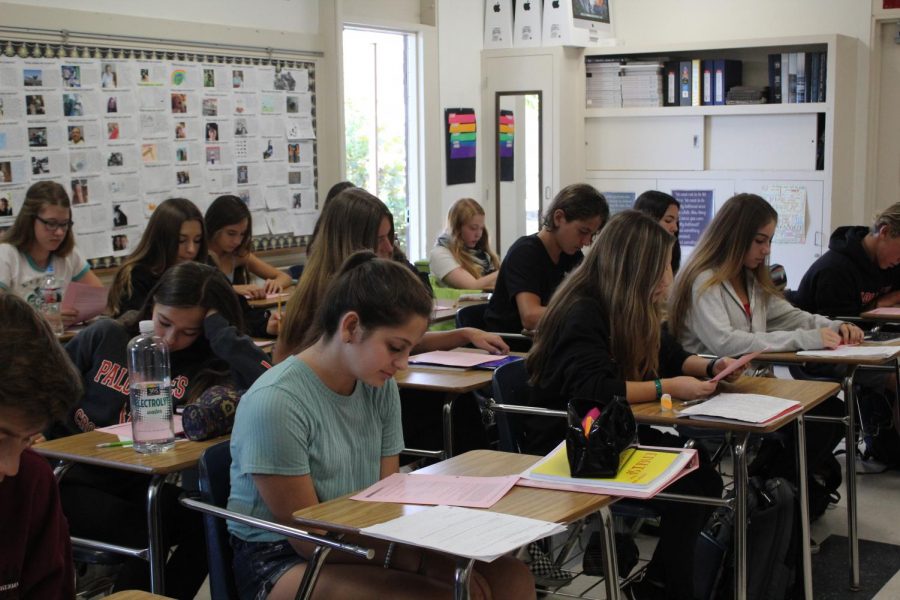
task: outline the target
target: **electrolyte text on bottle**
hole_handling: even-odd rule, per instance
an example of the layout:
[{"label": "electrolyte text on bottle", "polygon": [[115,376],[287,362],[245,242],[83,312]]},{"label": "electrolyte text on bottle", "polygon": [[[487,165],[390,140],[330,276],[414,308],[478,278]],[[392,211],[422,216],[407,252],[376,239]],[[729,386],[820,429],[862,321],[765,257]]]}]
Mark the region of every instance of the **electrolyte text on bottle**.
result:
[{"label": "electrolyte text on bottle", "polygon": [[155,453],[167,451],[174,446],[174,432],[169,355],[168,348],[163,339],[155,336],[152,321],[140,321],[140,335],[129,342],[127,351],[129,367],[131,412],[134,450],[144,453]]}]

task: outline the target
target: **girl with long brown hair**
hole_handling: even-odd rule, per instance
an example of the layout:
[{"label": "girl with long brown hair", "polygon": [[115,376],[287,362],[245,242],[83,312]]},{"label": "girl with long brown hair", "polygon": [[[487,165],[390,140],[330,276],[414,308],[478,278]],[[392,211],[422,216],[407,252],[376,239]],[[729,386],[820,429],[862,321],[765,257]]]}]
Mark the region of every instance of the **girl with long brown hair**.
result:
[{"label": "girl with long brown hair", "polygon": [[[246,205],[239,197],[232,195],[223,195],[215,199],[206,211],[205,221],[210,257],[232,284],[237,293],[252,298],[263,298],[268,294],[278,293],[292,284],[291,277],[257,257],[251,250],[252,216]],[[264,279],[264,285],[251,284],[251,274]]]},{"label": "girl with long brown hair", "polygon": [[[612,216],[579,268],[557,289],[538,327],[534,345],[525,363],[531,378],[533,406],[564,410],[573,398],[590,398],[603,402],[622,396],[629,404],[658,401],[664,391],[684,401],[713,394],[717,384],[703,380],[725,369],[732,358],[708,360],[688,353],[662,329],[662,306],[672,279],[671,254],[674,238],[649,217],[631,209]],[[663,515],[661,537],[637,597],[692,598],[693,545],[709,513],[708,507],[661,502],[653,504]],[[539,454],[550,452],[565,436],[564,420],[533,417],[523,420],[527,452]],[[672,485],[671,492],[720,497],[722,480],[711,466],[703,464],[699,470]],[[648,427],[639,428],[639,440],[644,445],[682,446],[684,440]]]},{"label": "girl with long brown hair", "polygon": [[[319,336],[314,320],[315,313],[321,303],[328,285],[348,256],[357,250],[371,250],[381,258],[394,259],[393,218],[387,206],[379,199],[361,188],[352,187],[344,190],[327,203],[320,217],[316,241],[296,289],[288,302],[281,326],[274,354],[276,361],[300,350]],[[508,353],[508,346],[497,336],[470,327],[441,332],[427,332],[417,350],[448,349],[470,344],[497,353]]]},{"label": "girl with long brown hair", "polygon": [[172,198],[161,203],[153,212],[137,246],[119,268],[109,292],[108,309],[113,316],[118,316],[130,310],[140,309],[149,292],[167,269],[177,264],[188,261],[206,262],[208,257],[203,215],[191,201],[183,198]]}]

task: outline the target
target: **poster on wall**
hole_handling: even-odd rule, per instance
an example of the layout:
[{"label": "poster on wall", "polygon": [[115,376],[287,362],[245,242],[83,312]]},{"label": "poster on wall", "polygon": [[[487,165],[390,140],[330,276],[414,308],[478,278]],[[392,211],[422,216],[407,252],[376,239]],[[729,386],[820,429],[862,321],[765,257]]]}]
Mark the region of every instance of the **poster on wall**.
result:
[{"label": "poster on wall", "polygon": [[693,190],[672,190],[671,195],[675,197],[680,204],[679,223],[679,241],[681,246],[695,246],[712,217],[713,207],[714,190]]},{"label": "poster on wall", "polygon": [[632,208],[636,198],[636,194],[633,192],[621,192],[601,191],[606,200],[610,210],[610,214],[614,214]]},{"label": "poster on wall", "polygon": [[515,119],[513,111],[509,110],[501,110],[498,122],[498,150],[500,174],[500,181],[515,181],[514,155],[515,133]]},{"label": "poster on wall", "polygon": [[[20,53],[0,56],[0,229],[9,225],[22,205],[25,190],[36,181],[53,180],[64,186],[72,201],[75,239],[87,259],[127,255],[135,246],[153,209],[168,197],[185,197],[203,210],[219,194],[236,194],[250,202],[252,188],[260,199],[257,209],[265,208],[277,214],[318,211],[315,196],[314,63],[278,62],[277,66],[229,58],[227,63],[176,60],[156,52],[151,59],[110,51],[82,52],[83,58],[30,57],[24,45]],[[296,184],[294,204],[289,204],[288,184]]]},{"label": "poster on wall", "polygon": [[807,188],[802,184],[768,184],[763,186],[761,195],[771,204],[778,214],[778,223],[772,242],[784,244],[806,244],[807,218]]},{"label": "poster on wall", "polygon": [[477,127],[474,109],[468,108],[450,108],[445,110],[446,140],[446,181],[447,185],[474,183],[476,179],[476,137]]}]

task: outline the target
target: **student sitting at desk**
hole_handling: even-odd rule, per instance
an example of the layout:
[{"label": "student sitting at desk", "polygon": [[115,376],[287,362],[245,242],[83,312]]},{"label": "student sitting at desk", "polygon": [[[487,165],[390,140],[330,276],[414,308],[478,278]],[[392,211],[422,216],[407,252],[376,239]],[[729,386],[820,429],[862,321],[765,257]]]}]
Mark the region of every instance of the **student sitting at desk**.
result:
[{"label": "student sitting at desk", "polygon": [[673,196],[660,191],[648,190],[643,193],[636,199],[633,208],[640,211],[657,220],[660,225],[676,238],[672,251],[672,266],[673,274],[677,274],[680,267],[681,257],[681,251],[679,239],[679,226],[680,204]]},{"label": "student sitting at desk", "polygon": [[172,198],[161,203],[153,212],[139,242],[132,253],[126,258],[117,272],[109,293],[108,309],[113,316],[120,316],[128,311],[140,309],[144,304],[150,291],[166,270],[177,264],[189,261],[207,262],[208,253],[202,212],[190,201],[182,198]]},{"label": "student sitting at desk", "polygon": [[[268,294],[279,293],[291,285],[292,281],[289,275],[273,267],[256,256],[251,250],[252,216],[245,203],[233,195],[224,195],[217,198],[206,211],[205,220],[210,257],[232,283],[236,293],[254,298],[263,298]],[[250,274],[260,277],[265,280],[264,286],[250,284]]]},{"label": "student sitting at desk", "polygon": [[828,251],[815,261],[803,277],[797,290],[790,298],[795,305],[808,312],[833,316],[857,316],[862,312],[880,307],[889,307],[900,304],[900,203],[896,203],[877,215],[871,228],[860,226],[846,226],[837,228],[830,238]]},{"label": "student sitting at desk", "polygon": [[[827,252],[813,263],[790,298],[795,305],[809,312],[832,316],[855,315],[880,307],[890,307],[900,304],[900,203],[896,203],[876,216],[872,227],[850,226],[840,227],[832,234]],[[885,464],[894,465],[900,463],[900,437],[897,432],[898,422],[895,394],[896,378],[892,375],[877,371],[861,370],[856,373],[854,382],[860,386],[858,401],[866,445],[866,454]],[[847,367],[840,365],[816,365],[808,364],[804,367],[809,374],[843,379]]]},{"label": "student sitting at desk", "polygon": [[[328,285],[343,262],[351,253],[363,249],[373,251],[381,258],[394,259],[393,224],[391,213],[381,200],[360,188],[352,187],[341,192],[324,207],[319,219],[317,240],[299,282],[286,307],[274,354],[276,362],[301,350],[320,334],[315,329],[314,316],[322,300]],[[422,352],[438,349],[448,350],[468,344],[496,353],[508,353],[508,346],[497,336],[470,327],[448,331],[426,333],[416,350]],[[413,271],[406,261],[397,261]]]},{"label": "student sitting at desk", "polygon": [[[649,217],[629,209],[612,217],[580,266],[558,287],[543,317],[526,365],[532,379],[532,405],[564,411],[572,398],[586,398],[610,401],[616,396],[624,397],[629,404],[658,401],[664,392],[682,401],[712,395],[718,384],[701,380],[724,370],[733,359],[725,358],[708,360],[688,353],[662,329],[662,307],[672,280],[671,263],[672,236]],[[643,581],[631,589],[634,598],[693,599],[693,548],[698,535],[710,513],[712,507],[661,501],[652,504],[662,515],[661,536]],[[531,417],[523,420],[527,453],[548,454],[565,436],[565,420]],[[702,464],[700,470],[674,483],[667,491],[719,498],[722,491],[722,479],[710,465]],[[639,428],[639,440],[644,445],[682,446],[684,440],[645,426]]]},{"label": "student sitting at desk", "polygon": [[[84,330],[66,345],[66,350],[83,376],[85,392],[72,412],[48,431],[48,437],[59,437],[130,421],[130,411],[126,345],[136,335],[139,320],[153,320],[156,334],[167,342],[170,352],[173,403],[179,406],[192,401],[211,385],[225,384],[241,390],[247,388],[269,367],[266,355],[242,332],[243,322],[240,307],[228,281],[215,267],[187,261],[166,271],[151,291],[141,311],[130,311],[118,319],[101,319]],[[144,548],[147,539],[146,514],[147,477],[114,470],[76,465],[62,481],[63,506],[69,518],[73,535]],[[162,503],[167,529],[167,546],[177,545],[166,566],[166,594],[178,598],[193,598],[206,576],[205,550],[200,516],[176,503],[180,488],[164,485]],[[119,589],[143,588],[147,583],[147,562],[137,559],[129,560],[116,582]]]},{"label": "student sitting at desk", "polygon": [[12,294],[0,293],[0,360],[4,374],[0,387],[0,534],[0,591],[0,597],[10,593],[12,598],[74,598],[75,582],[68,525],[60,504],[57,484],[48,462],[29,448],[49,422],[64,415],[82,390],[81,379],[46,323],[24,300]]},{"label": "student sitting at desk", "polygon": [[440,235],[429,253],[430,271],[439,282],[450,287],[462,289],[493,289],[497,276],[497,271],[500,261],[490,244],[488,231],[485,227],[485,211],[474,199],[463,198],[456,201],[450,208],[446,231]]},{"label": "student sitting at desk", "polygon": [[[856,326],[808,313],[792,306],[771,283],[767,261],[776,227],[778,214],[763,198],[753,194],[739,194],[727,200],[709,224],[676,281],[670,301],[669,326],[688,351],[721,355],[735,355],[767,349],[774,352],[837,347],[840,343],[856,343],[862,340],[863,332]],[[829,501],[819,502],[818,498],[827,498],[811,475],[828,463],[834,463],[830,453],[842,437],[843,426],[827,423],[808,423],[807,428],[807,463],[810,470],[810,515],[814,517],[826,507]],[[790,439],[786,447],[777,451],[781,458],[762,458],[757,461],[769,476],[795,477],[793,452]],[[825,414],[839,417],[846,414],[841,401],[835,396],[813,409],[812,414]]]},{"label": "student sitting at desk", "polygon": [[609,216],[609,208],[605,199],[597,190],[586,184],[573,184],[562,189],[544,213],[541,231],[536,234],[520,237],[510,248],[501,265],[494,291],[485,314],[486,328],[491,331],[514,333],[535,329],[553,293],[566,274],[577,266],[583,258],[582,248],[590,244]]},{"label": "student sitting at desk", "polygon": [[[231,443],[231,492],[227,508],[248,515],[291,525],[294,511],[367,487],[399,470],[398,454],[404,445],[401,431],[399,395],[393,373],[406,367],[409,353],[425,333],[432,308],[432,299],[409,270],[391,260],[377,259],[370,250],[351,254],[330,285],[316,315],[317,337],[298,354],[288,357],[254,383],[238,407]],[[316,587],[316,598],[450,598],[452,591],[452,562],[440,554],[400,545],[389,545],[367,539],[364,545],[377,547],[376,558],[369,563],[332,553],[324,565]],[[309,545],[230,521],[236,581],[241,598],[294,598],[302,575]],[[508,556],[491,563],[476,563],[472,579],[472,598],[520,599],[535,598],[534,584],[523,564]],[[323,230],[322,247],[329,238]]]},{"label": "student sitting at desk", "polygon": [[[71,280],[102,288],[101,280],[91,271],[90,266],[75,246],[72,216],[69,198],[64,187],[54,181],[43,181],[32,185],[27,191],[25,200],[14,223],[0,238],[0,290],[19,295],[38,310],[43,302],[40,291],[42,282],[47,276],[46,270],[52,265],[55,277],[60,287],[60,299]],[[61,312],[65,325],[77,322],[78,316],[75,310]]]}]

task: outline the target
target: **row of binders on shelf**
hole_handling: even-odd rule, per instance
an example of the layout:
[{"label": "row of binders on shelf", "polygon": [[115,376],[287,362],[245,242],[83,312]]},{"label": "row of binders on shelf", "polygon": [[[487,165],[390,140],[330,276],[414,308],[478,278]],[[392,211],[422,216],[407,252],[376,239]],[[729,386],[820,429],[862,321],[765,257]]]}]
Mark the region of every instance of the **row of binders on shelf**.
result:
[{"label": "row of binders on shelf", "polygon": [[[601,57],[587,57],[585,61],[586,67],[586,103],[589,108],[688,106],[761,103],[767,100],[767,89],[742,86],[742,61],[719,59],[713,60],[692,59],[686,60],[668,60],[664,58],[636,60]],[[736,94],[728,95],[734,87]]]},{"label": "row of binders on shelf", "polygon": [[791,52],[793,53],[768,54],[769,103],[796,103],[826,102],[827,54],[824,52]]}]

